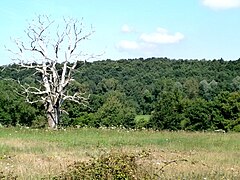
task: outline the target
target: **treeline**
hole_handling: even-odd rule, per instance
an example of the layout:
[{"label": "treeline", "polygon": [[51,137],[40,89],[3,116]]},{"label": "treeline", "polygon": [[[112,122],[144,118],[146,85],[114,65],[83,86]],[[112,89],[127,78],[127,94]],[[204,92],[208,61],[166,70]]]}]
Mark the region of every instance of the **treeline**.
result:
[{"label": "treeline", "polygon": [[[211,130],[222,129],[228,131],[240,131],[240,60],[233,61],[215,60],[210,61],[206,60],[177,60],[165,58],[155,58],[141,59],[132,59],[115,61],[109,60],[79,63],[74,75],[75,80],[74,87],[69,87],[69,91],[76,91],[76,88],[82,91],[90,94],[89,107],[83,107],[73,103],[65,102],[64,108],[69,114],[62,114],[62,126],[86,126],[97,127],[104,126],[108,127],[113,126],[121,126],[129,128],[147,128],[177,130]],[[40,104],[30,105],[25,102],[23,97],[20,92],[21,87],[16,81],[33,85],[38,84],[38,77],[32,75],[34,71],[21,69],[16,65],[10,65],[6,67],[1,67],[1,72],[0,91],[0,123],[3,125],[23,125],[40,127],[45,125],[45,117],[43,108]],[[15,79],[10,81],[4,79]]]}]

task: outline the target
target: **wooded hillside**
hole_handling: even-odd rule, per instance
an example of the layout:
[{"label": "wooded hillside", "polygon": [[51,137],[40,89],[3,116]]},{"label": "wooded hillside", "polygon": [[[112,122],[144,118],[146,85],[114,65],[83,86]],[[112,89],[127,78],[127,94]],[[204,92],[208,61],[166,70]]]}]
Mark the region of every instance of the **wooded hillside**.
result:
[{"label": "wooded hillside", "polygon": [[[240,131],[240,60],[233,61],[215,60],[210,61],[206,60],[177,60],[165,58],[155,58],[141,59],[132,59],[115,61],[109,60],[79,63],[74,75],[76,87],[90,96],[88,107],[83,107],[73,103],[65,102],[64,107],[70,114],[62,114],[62,125],[67,126],[91,126],[95,127],[104,126],[123,126],[129,128],[148,128],[177,130],[181,129],[186,130],[214,130],[219,129]],[[3,125],[23,125],[40,127],[45,125],[45,117],[40,104],[30,105],[24,102],[24,96],[21,96],[18,90],[22,88],[16,81],[29,84],[38,84],[37,78],[31,76],[33,70],[26,70],[22,69],[16,65],[10,65],[6,67],[1,67],[0,94],[0,123]],[[140,115],[151,115],[150,118],[144,118],[150,116],[138,116]],[[76,91],[69,86],[69,91]]]}]

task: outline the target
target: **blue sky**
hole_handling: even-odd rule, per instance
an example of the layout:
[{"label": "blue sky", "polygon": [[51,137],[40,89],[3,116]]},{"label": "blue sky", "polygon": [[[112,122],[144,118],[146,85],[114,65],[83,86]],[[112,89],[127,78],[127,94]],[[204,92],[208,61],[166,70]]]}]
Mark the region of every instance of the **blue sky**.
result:
[{"label": "blue sky", "polygon": [[0,2],[0,9],[1,13],[0,20],[1,24],[0,33],[0,54],[1,56],[0,65],[11,63],[9,52],[6,51],[4,45],[11,49],[14,45],[9,38],[24,38],[24,31],[28,25],[26,20],[30,20],[41,14],[49,15],[53,19],[60,19],[63,17],[71,17],[79,19],[84,18],[84,22],[87,27],[93,26],[96,32],[92,36],[90,41],[83,42],[81,46],[83,50],[89,53],[102,54],[100,53],[105,52],[99,59],[111,59],[116,60],[124,58],[155,57],[164,57],[180,59],[218,59],[235,60],[240,58],[240,0],[185,0],[183,1],[177,0],[79,0],[9,0]]}]

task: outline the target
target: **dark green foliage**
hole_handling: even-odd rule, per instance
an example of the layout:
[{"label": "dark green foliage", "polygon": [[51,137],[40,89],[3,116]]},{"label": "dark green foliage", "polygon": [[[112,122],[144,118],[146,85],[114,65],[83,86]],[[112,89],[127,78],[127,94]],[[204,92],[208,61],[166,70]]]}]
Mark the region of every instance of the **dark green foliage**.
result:
[{"label": "dark green foliage", "polygon": [[136,113],[134,107],[132,106],[130,101],[128,101],[125,95],[121,93],[116,91],[112,91],[107,95],[106,100],[102,106],[103,107],[100,107],[96,113],[96,116],[97,122],[96,126],[104,126],[108,127],[113,126],[117,127],[122,126],[130,128],[134,127],[134,119],[136,115]]},{"label": "dark green foliage", "polygon": [[180,123],[183,119],[182,114],[183,109],[182,98],[181,94],[178,90],[174,90],[172,91],[164,91],[160,96],[158,102],[155,107],[155,109],[149,122],[149,127],[156,129],[164,129],[175,130],[180,129]]},{"label": "dark green foliage", "polygon": [[66,114],[62,115],[62,121],[61,125],[65,126],[82,127],[88,126],[89,127],[98,127],[98,122],[96,121],[95,114],[91,113],[83,112],[78,112],[78,116],[74,118],[68,118],[70,117]]},{"label": "dark green foliage", "polygon": [[184,115],[184,121],[181,122],[181,128],[185,130],[210,130],[219,129],[215,127],[214,128],[214,124],[213,120],[214,116],[214,111],[212,111],[211,106],[206,100],[197,98],[199,99],[197,99],[193,101],[189,101],[187,106],[184,110],[183,117]]},{"label": "dark green foliage", "polygon": [[230,130],[238,131],[238,129],[240,122],[240,92],[232,92],[234,93],[225,92],[221,93],[217,96],[211,101],[206,100],[201,98],[191,99],[181,98],[172,92],[165,92],[161,97],[158,102],[155,109],[149,122],[149,127],[152,127],[156,129],[160,129],[181,130],[179,129],[188,130],[194,130],[192,131],[201,130],[214,130],[221,129],[229,131]]},{"label": "dark green foliage", "polygon": [[[88,107],[84,107],[73,103],[66,103],[62,106],[69,114],[62,114],[61,126],[89,126],[93,127],[106,126],[121,126],[138,128],[143,126],[151,127],[157,129],[167,129],[176,130],[180,129],[191,130],[208,130],[221,129],[238,131],[240,122],[239,117],[239,100],[238,95],[240,88],[240,60],[234,61],[212,60],[214,61],[202,60],[171,60],[167,58],[151,58],[145,59],[142,58],[138,59],[134,59],[114,61],[110,60],[102,61],[79,63],[78,67],[74,74],[76,89],[69,87],[68,91],[74,92],[79,89],[83,92],[87,92],[86,95],[91,94]],[[24,103],[24,98],[14,93],[14,86],[9,86],[2,81],[0,85],[0,123],[4,125],[14,125],[18,124],[30,126],[33,125],[43,127],[45,116],[40,105],[31,105]],[[0,77],[3,79],[13,79],[21,81],[22,83],[37,84],[38,76],[32,77],[33,70],[23,70],[14,64],[6,67],[1,72]],[[151,121],[141,124],[135,124],[134,117],[136,115],[152,115]],[[61,67],[61,63],[57,66]]]},{"label": "dark green foliage", "polygon": [[20,88],[18,84],[14,81],[9,81],[4,80],[0,81],[0,124],[9,126],[10,125],[14,126],[19,125],[31,126],[33,122],[36,118],[37,117],[40,110],[40,107],[37,111],[36,107],[32,106],[24,101],[24,97],[18,95],[17,92]]},{"label": "dark green foliage", "polygon": [[[215,103],[215,107],[219,110],[219,114],[221,114],[223,118],[222,117],[224,125],[224,126],[226,130],[232,130],[238,131],[237,128],[239,124],[240,126],[240,92],[231,92],[233,93],[226,92],[222,92],[216,97],[214,103]],[[234,129],[235,125],[237,127]]]}]

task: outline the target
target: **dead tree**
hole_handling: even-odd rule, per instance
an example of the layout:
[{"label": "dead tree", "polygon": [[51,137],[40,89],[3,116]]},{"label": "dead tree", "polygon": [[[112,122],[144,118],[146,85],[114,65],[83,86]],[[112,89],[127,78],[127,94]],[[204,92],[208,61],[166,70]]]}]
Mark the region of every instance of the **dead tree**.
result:
[{"label": "dead tree", "polygon": [[[31,22],[25,32],[27,36],[28,43],[21,41],[23,40],[15,39],[14,41],[17,46],[16,51],[10,50],[14,55],[13,61],[23,68],[29,68],[34,69],[36,75],[37,73],[41,77],[38,86],[31,86],[27,84],[21,84],[23,91],[22,93],[25,94],[27,102],[32,103],[40,102],[44,104],[49,127],[52,128],[57,128],[60,120],[61,106],[66,99],[82,105],[86,105],[88,98],[78,91],[78,92],[71,93],[67,91],[67,86],[71,85],[74,80],[72,76],[73,72],[76,68],[78,61],[85,61],[93,56],[85,54],[78,50],[79,43],[88,39],[94,32],[92,29],[85,33],[83,24],[77,20],[73,19],[63,19],[64,27],[54,26],[55,21],[51,21],[47,16],[39,16]],[[57,29],[51,29],[55,27]],[[32,97],[35,97],[34,101]]]}]

